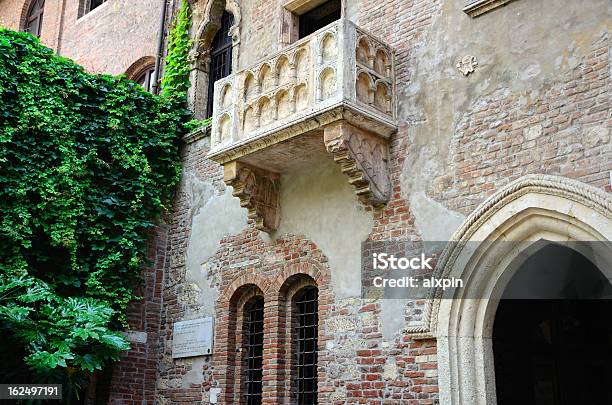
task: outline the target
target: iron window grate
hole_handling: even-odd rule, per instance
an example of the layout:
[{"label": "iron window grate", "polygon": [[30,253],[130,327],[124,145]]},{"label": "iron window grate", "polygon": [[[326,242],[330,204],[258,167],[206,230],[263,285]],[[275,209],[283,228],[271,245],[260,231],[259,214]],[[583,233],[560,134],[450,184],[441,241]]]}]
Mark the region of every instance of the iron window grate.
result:
[{"label": "iron window grate", "polygon": [[247,405],[260,405],[262,397],[262,373],[263,351],[263,335],[264,301],[262,297],[255,297],[251,303],[245,311],[245,328],[244,343],[246,356],[245,361],[245,390],[244,395]]},{"label": "iron window grate", "polygon": [[317,405],[317,352],[318,318],[318,292],[316,287],[307,287],[295,298],[295,304],[297,308],[297,316],[295,329],[297,348],[297,357],[296,396],[298,405]]},{"label": "iron window grate", "polygon": [[209,80],[207,100],[207,117],[211,117],[213,113],[214,83],[218,80],[226,77],[231,74],[232,66],[232,39],[229,33],[233,23],[233,15],[225,11],[221,20],[221,26],[213,40],[211,48],[211,59],[209,75]]}]

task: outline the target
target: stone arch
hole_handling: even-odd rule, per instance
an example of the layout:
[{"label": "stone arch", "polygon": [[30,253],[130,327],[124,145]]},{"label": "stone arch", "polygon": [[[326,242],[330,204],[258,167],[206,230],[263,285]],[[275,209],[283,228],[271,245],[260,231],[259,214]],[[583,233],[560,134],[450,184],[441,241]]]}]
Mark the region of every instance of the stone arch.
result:
[{"label": "stone arch", "polygon": [[254,74],[250,71],[248,71],[245,76],[243,84],[244,96],[245,101],[249,99],[253,98],[259,93],[258,89],[259,87],[255,78]]},{"label": "stone arch", "polygon": [[274,98],[270,99],[269,97],[263,96],[258,102],[258,107],[260,122],[260,126],[264,127],[265,126],[270,124],[276,119],[275,113]]},{"label": "stone arch", "polygon": [[204,16],[197,29],[195,35],[195,48],[196,52],[206,51],[210,46],[215,34],[219,27],[221,16],[225,10],[234,16],[234,23],[230,30],[234,46],[238,45],[240,41],[241,10],[237,0],[208,0],[205,7]]},{"label": "stone arch", "polygon": [[391,113],[391,90],[389,85],[382,80],[378,80],[375,84],[376,89],[374,95],[374,106],[381,110],[382,112],[387,113]]},{"label": "stone arch", "polygon": [[390,71],[391,67],[390,58],[387,51],[382,48],[378,48],[376,52],[374,63],[374,70],[383,77],[390,77]]},{"label": "stone arch", "polygon": [[[583,241],[598,241],[606,243],[612,239],[612,198],[601,190],[575,180],[547,175],[529,175],[515,181],[500,190],[484,202],[466,220],[453,237],[454,242],[447,247],[441,256],[437,270],[437,277],[458,277],[466,281],[465,287],[454,291],[452,296],[443,298],[442,290],[435,291],[427,311],[428,324],[420,332],[431,331],[437,337],[440,398],[442,404],[496,404],[492,341],[493,321],[499,300],[494,298],[503,290],[516,270],[512,263],[529,252],[533,245],[543,240],[552,242]],[[612,281],[612,254],[609,248],[596,247],[592,255],[594,264]],[[512,241],[516,243],[494,243],[497,241]]]},{"label": "stone arch", "polygon": [[136,61],[126,70],[125,74],[129,80],[135,80],[141,74],[146,70],[150,68],[155,66],[155,56],[143,56]]},{"label": "stone arch", "polygon": [[275,94],[276,102],[276,106],[277,110],[276,115],[278,119],[282,119],[288,116],[294,112],[294,106],[290,98],[289,94],[287,90],[282,89]]},{"label": "stone arch", "polygon": [[357,62],[369,68],[373,68],[373,62],[374,58],[372,45],[369,39],[365,36],[361,36],[357,42],[356,57]]},{"label": "stone arch", "polygon": [[333,61],[336,57],[338,52],[337,45],[337,41],[335,33],[327,32],[323,36],[319,43],[320,55],[323,62],[328,62]]},{"label": "stone arch", "polygon": [[206,0],[202,6],[197,3],[193,7],[203,7],[203,17],[193,35],[194,43],[189,56],[191,72],[190,79],[191,84],[188,96],[189,107],[193,111],[196,118],[204,118],[207,109],[208,81],[209,68],[211,56],[210,49],[214,38],[221,25],[222,16],[225,10],[233,15],[233,24],[229,31],[232,38],[232,71],[238,71],[240,51],[239,45],[240,41],[241,10],[237,0]]},{"label": "stone arch", "polygon": [[319,97],[317,97],[321,100],[325,100],[331,98],[336,94],[337,84],[336,71],[332,68],[327,66],[321,73],[319,77],[319,88],[318,86]]},{"label": "stone arch", "polygon": [[[222,387],[227,387],[220,395],[220,403],[228,404],[235,403],[235,394],[240,395],[241,370],[241,356],[237,355],[236,347],[241,344],[241,331],[243,308],[250,298],[261,296],[266,301],[266,294],[268,293],[270,284],[266,277],[256,273],[254,269],[242,271],[223,291],[219,297],[216,314],[217,324],[215,328],[215,355],[212,360],[215,367],[215,378],[220,382]],[[230,387],[234,388],[238,387],[238,392],[234,389],[226,389]]]},{"label": "stone arch", "polygon": [[242,272],[234,278],[234,279],[223,291],[219,296],[218,301],[220,306],[229,305],[229,303],[239,295],[241,289],[245,286],[252,285],[261,290],[264,295],[268,294],[270,290],[271,284],[270,280],[266,277],[258,273],[253,268]]},{"label": "stone arch", "polygon": [[357,75],[356,84],[356,94],[358,101],[368,105],[373,104],[374,100],[375,87],[373,79],[370,74],[364,71],[360,71]]},{"label": "stone arch", "polygon": [[275,84],[274,73],[269,63],[265,63],[259,68],[257,77],[258,81],[258,85],[262,93],[268,92],[274,88]]},{"label": "stone arch", "polygon": [[[318,289],[318,326],[319,348],[320,357],[318,363],[320,368],[326,366],[324,342],[325,340],[324,327],[327,316],[327,308],[331,298],[327,273],[316,262],[293,263],[287,266],[275,279],[273,288],[277,295],[274,301],[277,309],[277,316],[284,321],[279,324],[278,335],[274,336],[280,347],[287,348],[278,354],[279,358],[278,364],[283,364],[277,370],[279,380],[288,382],[279,399],[279,403],[283,403],[291,390],[291,372],[294,362],[294,352],[292,332],[293,314],[292,308],[294,295],[306,287],[313,286]],[[319,403],[328,403],[325,397],[326,393],[319,390]]]},{"label": "stone arch", "polygon": [[25,0],[27,1],[23,1],[20,17],[19,24],[19,31],[24,31],[26,27],[27,19],[30,8],[34,2],[35,0]]}]

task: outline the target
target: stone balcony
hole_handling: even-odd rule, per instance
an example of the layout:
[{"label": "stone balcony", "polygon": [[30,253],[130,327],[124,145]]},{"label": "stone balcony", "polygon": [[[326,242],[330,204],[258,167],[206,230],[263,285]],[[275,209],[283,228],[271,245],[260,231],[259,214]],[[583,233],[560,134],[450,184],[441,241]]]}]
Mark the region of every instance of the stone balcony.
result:
[{"label": "stone balcony", "polygon": [[316,160],[314,156],[320,154],[331,155],[355,187],[358,196],[364,203],[376,206],[384,205],[388,201],[390,190],[387,165],[388,153],[388,138],[397,130],[394,61],[393,49],[347,20],[342,19],[297,42],[251,67],[216,82],[209,158],[223,165],[226,183],[234,187],[234,193],[249,210],[249,217],[255,220],[258,228],[267,231],[275,230],[280,220],[278,194],[280,175],[288,171],[307,166]]}]

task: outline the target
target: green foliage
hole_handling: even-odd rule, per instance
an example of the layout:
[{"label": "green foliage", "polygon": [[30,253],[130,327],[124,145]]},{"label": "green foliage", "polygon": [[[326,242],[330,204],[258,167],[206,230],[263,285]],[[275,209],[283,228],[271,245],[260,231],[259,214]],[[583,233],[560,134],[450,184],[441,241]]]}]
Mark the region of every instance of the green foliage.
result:
[{"label": "green foliage", "polygon": [[209,126],[212,122],[212,118],[207,118],[205,119],[193,119],[189,121],[185,124],[185,126],[188,132],[192,132],[198,129]]},{"label": "green foliage", "polygon": [[117,358],[121,351],[128,349],[128,343],[119,331],[125,327],[127,304],[136,298],[133,287],[138,284],[149,232],[171,198],[180,173],[178,153],[179,140],[186,130],[184,123],[190,118],[181,101],[168,92],[185,90],[175,81],[167,79],[167,98],[154,96],[124,78],[89,74],[70,60],[56,56],[31,35],[0,29],[0,335],[10,338],[28,366],[39,375],[88,373]]},{"label": "green foliage", "polygon": [[189,33],[192,24],[191,15],[191,7],[189,1],[184,0],[174,20],[168,36],[168,49],[164,73],[161,83],[161,95],[167,97],[186,98],[187,92],[190,85],[189,78],[189,54],[192,44],[192,40]]}]

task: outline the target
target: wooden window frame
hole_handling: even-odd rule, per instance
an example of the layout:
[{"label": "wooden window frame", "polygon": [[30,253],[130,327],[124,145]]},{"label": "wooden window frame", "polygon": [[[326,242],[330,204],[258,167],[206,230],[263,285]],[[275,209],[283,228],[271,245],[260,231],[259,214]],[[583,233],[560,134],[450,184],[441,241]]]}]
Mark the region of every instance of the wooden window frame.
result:
[{"label": "wooden window frame", "polygon": [[[42,28],[44,13],[45,0],[33,0],[29,6],[28,11],[25,18],[24,31],[29,33],[39,38],[40,38],[42,32]],[[36,32],[31,31],[33,23],[37,22],[36,23]]]},{"label": "wooden window frame", "polygon": [[[293,43],[300,39],[300,24],[299,20],[301,16],[319,7],[330,0],[291,0],[284,3],[281,10],[280,39],[281,44],[288,45]],[[347,5],[347,0],[341,0],[341,14],[340,18],[345,18]]]}]

